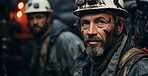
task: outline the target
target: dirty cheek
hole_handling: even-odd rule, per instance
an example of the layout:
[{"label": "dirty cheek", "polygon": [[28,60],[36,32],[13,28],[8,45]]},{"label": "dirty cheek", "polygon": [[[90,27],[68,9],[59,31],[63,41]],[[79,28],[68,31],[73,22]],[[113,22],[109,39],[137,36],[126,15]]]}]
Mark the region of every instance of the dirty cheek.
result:
[{"label": "dirty cheek", "polygon": [[106,32],[109,33],[112,31],[113,27],[112,25],[108,25],[102,29]]},{"label": "dirty cheek", "polygon": [[98,33],[99,37],[102,37],[105,42],[106,39],[106,32],[102,29],[98,29]]},{"label": "dirty cheek", "polygon": [[112,24],[111,23],[112,19],[110,17],[108,23],[108,24],[104,29],[104,31],[108,31],[106,32],[110,33],[110,31],[114,28]]},{"label": "dirty cheek", "polygon": [[108,25],[107,26],[103,28],[100,30],[98,30],[99,34],[103,37],[104,40],[106,40],[106,35],[111,32],[111,31],[113,27],[114,26]]}]

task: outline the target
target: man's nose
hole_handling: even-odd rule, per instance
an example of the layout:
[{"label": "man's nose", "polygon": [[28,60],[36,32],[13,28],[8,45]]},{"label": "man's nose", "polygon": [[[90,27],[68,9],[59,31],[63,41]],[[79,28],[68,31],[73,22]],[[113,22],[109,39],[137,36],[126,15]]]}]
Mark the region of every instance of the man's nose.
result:
[{"label": "man's nose", "polygon": [[37,24],[37,19],[34,19],[33,22],[33,24]]},{"label": "man's nose", "polygon": [[91,23],[89,27],[88,34],[88,35],[92,35],[97,34],[97,27],[93,24],[95,23]]}]

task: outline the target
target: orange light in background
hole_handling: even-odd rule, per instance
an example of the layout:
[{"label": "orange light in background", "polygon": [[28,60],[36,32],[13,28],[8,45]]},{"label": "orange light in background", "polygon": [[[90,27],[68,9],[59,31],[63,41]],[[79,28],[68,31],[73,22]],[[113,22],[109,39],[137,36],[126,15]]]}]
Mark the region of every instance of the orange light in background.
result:
[{"label": "orange light in background", "polygon": [[135,39],[135,35],[132,35],[132,39]]},{"label": "orange light in background", "polygon": [[18,11],[17,14],[18,19],[19,18],[22,17],[23,14],[22,11]]},{"label": "orange light in background", "polygon": [[22,9],[24,7],[24,3],[23,2],[19,2],[18,5],[18,9]]}]

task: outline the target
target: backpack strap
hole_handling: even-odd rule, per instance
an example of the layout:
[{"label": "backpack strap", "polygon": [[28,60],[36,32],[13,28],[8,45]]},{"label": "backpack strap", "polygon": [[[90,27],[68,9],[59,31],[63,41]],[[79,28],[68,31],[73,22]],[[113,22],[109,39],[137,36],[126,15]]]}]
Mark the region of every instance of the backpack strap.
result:
[{"label": "backpack strap", "polygon": [[127,76],[127,75],[129,72],[132,66],[138,61],[148,59],[148,54],[146,54],[146,52],[136,48],[132,48],[126,52],[121,59],[118,65],[117,73],[116,76],[120,76],[119,75],[122,69],[124,69],[123,72],[123,76]]}]

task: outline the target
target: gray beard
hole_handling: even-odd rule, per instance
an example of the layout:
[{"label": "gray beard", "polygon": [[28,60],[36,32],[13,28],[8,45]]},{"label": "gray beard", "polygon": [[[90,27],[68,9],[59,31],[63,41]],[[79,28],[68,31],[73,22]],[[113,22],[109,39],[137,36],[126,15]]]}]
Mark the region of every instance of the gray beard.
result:
[{"label": "gray beard", "polygon": [[87,45],[86,49],[86,53],[89,55],[94,57],[103,55],[105,48],[101,46],[102,47],[97,47],[94,45],[93,45],[89,47]]}]

